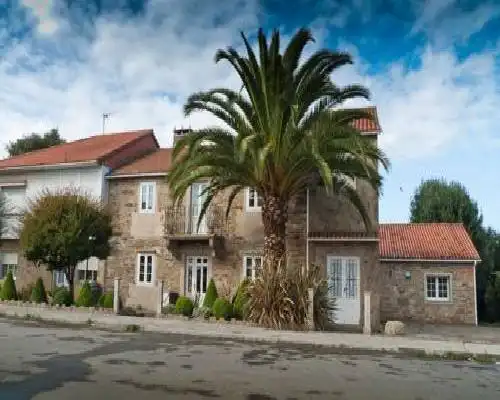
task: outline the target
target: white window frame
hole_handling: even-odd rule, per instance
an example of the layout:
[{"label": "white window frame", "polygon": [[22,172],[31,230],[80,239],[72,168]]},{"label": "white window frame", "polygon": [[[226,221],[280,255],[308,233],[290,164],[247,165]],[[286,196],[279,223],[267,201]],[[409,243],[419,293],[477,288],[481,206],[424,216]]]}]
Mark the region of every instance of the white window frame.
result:
[{"label": "white window frame", "polygon": [[[448,302],[452,301],[452,273],[427,273],[423,276],[425,277],[424,288],[424,294],[426,301],[433,302],[441,302],[439,303]],[[447,298],[439,297],[439,278],[448,278]],[[428,279],[433,278],[435,282],[435,290],[436,297],[428,297]]]},{"label": "white window frame", "polygon": [[[156,257],[155,253],[151,252],[141,252],[137,254],[136,269],[136,285],[145,286],[153,286],[156,279]],[[147,262],[148,257],[151,257],[152,268],[151,275],[151,280],[149,283],[146,279]],[[144,279],[142,282],[140,279],[140,267],[141,257],[145,257],[144,272]]]},{"label": "white window frame", "polygon": [[[262,205],[261,205],[257,205],[259,204],[259,200],[260,198],[260,203],[262,204],[262,197],[258,194],[257,190],[253,188],[247,187],[245,191],[245,203],[246,211],[249,212],[261,212],[262,209]],[[253,193],[254,199],[256,204],[252,206],[250,205],[251,193],[252,191]]]},{"label": "white window frame", "polygon": [[[156,182],[152,181],[148,181],[146,182],[141,182],[139,186],[139,212],[145,214],[156,213]],[[149,187],[153,187],[152,194],[151,205],[152,209],[148,209],[149,197]],[[143,188],[147,188],[146,191],[146,197],[145,202],[147,208],[143,209]]]},{"label": "white window frame", "polygon": [[[256,259],[260,259],[260,268],[262,268],[262,264],[263,258],[260,254],[246,254],[244,255],[243,256],[243,263],[242,268],[243,266],[242,275],[242,279],[246,279],[247,278],[251,280],[255,279],[256,275],[257,267],[256,269],[257,262],[256,264]],[[250,258],[252,261],[252,276],[250,277],[247,276],[247,262]]]},{"label": "white window frame", "polygon": [[[54,270],[53,273],[54,285],[57,287],[67,287],[70,285],[69,284],[66,278],[64,271],[58,270]],[[61,279],[58,277],[62,277],[62,282],[61,284]]]}]

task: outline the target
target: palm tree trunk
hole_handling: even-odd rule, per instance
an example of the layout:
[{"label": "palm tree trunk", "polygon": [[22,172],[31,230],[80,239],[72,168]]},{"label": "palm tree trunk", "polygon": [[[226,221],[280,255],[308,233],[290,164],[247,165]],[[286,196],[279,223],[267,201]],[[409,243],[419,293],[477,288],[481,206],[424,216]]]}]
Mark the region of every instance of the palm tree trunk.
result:
[{"label": "palm tree trunk", "polygon": [[279,262],[286,261],[284,259],[286,251],[286,225],[288,218],[288,202],[280,197],[278,196],[268,195],[263,198],[262,212],[262,216],[264,228],[264,245],[263,254],[264,262],[274,268],[277,268]]}]

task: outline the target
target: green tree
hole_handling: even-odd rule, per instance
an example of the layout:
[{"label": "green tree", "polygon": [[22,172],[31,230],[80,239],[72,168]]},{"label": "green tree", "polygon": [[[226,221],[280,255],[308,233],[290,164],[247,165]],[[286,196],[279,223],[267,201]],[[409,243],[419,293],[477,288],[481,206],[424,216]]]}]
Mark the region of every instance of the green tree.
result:
[{"label": "green tree", "polygon": [[9,271],[6,277],[2,287],[1,298],[3,300],[16,300],[17,298],[17,292],[15,282],[13,278],[13,275],[11,271]]},{"label": "green tree", "polygon": [[174,200],[180,202],[191,184],[206,179],[209,183],[205,191],[206,199],[201,209],[199,223],[215,196],[229,189],[226,214],[228,214],[235,196],[247,187],[254,188],[262,198],[262,215],[265,238],[263,252],[265,261],[276,265],[286,252],[285,240],[289,201],[296,195],[304,193],[308,185],[322,183],[329,194],[336,192],[346,197],[360,213],[368,229],[372,226],[361,197],[355,189],[345,183],[346,176],[367,182],[378,191],[382,180],[377,167],[379,163],[387,169],[389,161],[373,140],[362,135],[353,126],[352,122],[361,118],[373,118],[367,111],[338,109],[346,100],[369,97],[368,89],[358,85],[339,87],[332,82],[331,75],[337,68],[353,63],[350,54],[323,49],[316,52],[300,63],[304,48],[314,40],[309,30],[301,29],[293,36],[284,51],[280,52],[280,33],[274,30],[270,43],[261,28],[258,33],[258,55],[254,52],[246,36],[242,35],[247,54],[242,55],[232,48],[216,51],[215,60],[228,62],[239,76],[243,88],[239,91],[222,88],[191,94],[184,107],[185,115],[200,111],[212,113],[224,126],[200,129],[180,140],[175,147],[173,167],[168,180]]},{"label": "green tree", "polygon": [[[55,192],[45,192],[31,203],[22,220],[23,224],[20,235],[20,244],[25,258],[38,266],[44,265],[50,271],[56,270],[64,272],[69,285],[70,297],[74,300],[74,275],[77,264],[93,256],[102,259],[107,257],[110,249],[109,240],[112,233],[111,226],[111,216],[98,200],[74,190],[67,189]],[[92,236],[93,240],[89,240]]]},{"label": "green tree", "polygon": [[213,278],[210,280],[208,285],[206,291],[203,303],[203,307],[205,307],[212,308],[214,303],[218,297],[218,293]]},{"label": "green tree", "polygon": [[481,257],[481,262],[476,273],[478,309],[479,318],[483,319],[486,314],[485,293],[490,281],[491,274],[500,260],[500,252],[498,236],[494,230],[483,227],[483,218],[476,201],[472,199],[466,188],[461,183],[453,181],[449,182],[443,179],[431,179],[422,182],[414,193],[410,206],[410,220],[415,223],[430,222],[436,222],[463,223]]},{"label": "green tree", "polygon": [[9,142],[6,147],[7,153],[8,151],[10,157],[16,156],[22,154],[33,151],[43,149],[64,143],[66,142],[62,137],[61,139],[58,129],[51,129],[50,131],[43,134],[33,133],[24,136],[14,141]]}]

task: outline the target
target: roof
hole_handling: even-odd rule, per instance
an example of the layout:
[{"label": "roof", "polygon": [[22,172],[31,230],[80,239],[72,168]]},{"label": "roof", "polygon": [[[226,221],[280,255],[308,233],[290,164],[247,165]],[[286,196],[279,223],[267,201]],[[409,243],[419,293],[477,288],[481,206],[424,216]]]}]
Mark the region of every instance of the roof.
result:
[{"label": "roof", "polygon": [[112,176],[121,176],[141,174],[145,174],[166,173],[170,167],[171,163],[172,148],[162,148],[164,149],[159,149],[124,166],[113,171]]},{"label": "roof", "polygon": [[398,259],[439,260],[480,260],[480,257],[474,245],[463,224],[459,223],[390,223],[390,224],[379,224],[379,253],[381,259]]},{"label": "roof", "polygon": [[372,116],[372,119],[362,118],[364,119],[359,119],[354,121],[354,127],[363,133],[381,133],[381,128],[376,107],[372,106],[373,107],[358,108],[354,110],[359,110],[364,111],[368,113]]},{"label": "roof", "polygon": [[92,161],[101,162],[108,156],[127,145],[146,135],[154,135],[153,130],[147,129],[106,134],[104,135],[97,135],[44,149],[34,151],[2,160],[0,160],[0,170],[5,169],[38,166],[45,166],[66,163],[91,162]]}]

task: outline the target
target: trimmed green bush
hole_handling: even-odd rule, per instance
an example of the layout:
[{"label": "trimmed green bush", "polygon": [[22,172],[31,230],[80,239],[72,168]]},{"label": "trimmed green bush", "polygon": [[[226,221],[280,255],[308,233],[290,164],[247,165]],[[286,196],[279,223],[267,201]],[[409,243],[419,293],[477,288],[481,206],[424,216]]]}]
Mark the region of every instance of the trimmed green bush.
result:
[{"label": "trimmed green bush", "polygon": [[94,305],[94,296],[89,282],[85,281],[80,289],[76,304],[79,307],[90,307]]},{"label": "trimmed green bush", "polygon": [[47,303],[47,296],[42,278],[38,278],[36,282],[35,286],[32,290],[31,297],[31,301],[39,304],[42,303]]},{"label": "trimmed green bush", "polygon": [[13,280],[13,275],[11,271],[9,271],[4,281],[4,282],[1,293],[1,299],[4,300],[16,300],[17,298],[17,293],[14,278]]},{"label": "trimmed green bush", "polygon": [[192,300],[188,297],[184,296],[180,296],[177,300],[176,305],[176,312],[185,316],[191,317],[194,309],[194,304]]},{"label": "trimmed green bush", "polygon": [[238,288],[235,296],[233,302],[233,314],[236,319],[241,320],[245,320],[248,312],[248,303],[249,297],[247,292],[247,288],[249,283],[249,279],[244,279],[240,284]]},{"label": "trimmed green bush", "polygon": [[55,289],[53,293],[52,304],[57,305],[61,305],[70,306],[73,302],[70,293],[68,289],[63,287],[60,287]]},{"label": "trimmed green bush", "polygon": [[102,307],[105,308],[113,308],[113,294],[111,293],[105,293],[100,296],[98,304]]},{"label": "trimmed green bush", "polygon": [[203,307],[212,308],[214,303],[218,297],[218,295],[216,287],[213,279],[210,279],[206,292],[203,303]]},{"label": "trimmed green bush", "polygon": [[212,310],[214,315],[216,319],[220,319],[222,318],[226,320],[230,320],[232,318],[233,314],[233,307],[231,303],[226,299],[222,298],[218,298],[214,303]]}]

